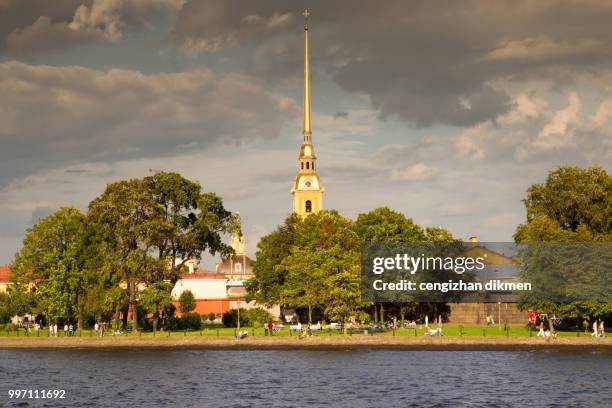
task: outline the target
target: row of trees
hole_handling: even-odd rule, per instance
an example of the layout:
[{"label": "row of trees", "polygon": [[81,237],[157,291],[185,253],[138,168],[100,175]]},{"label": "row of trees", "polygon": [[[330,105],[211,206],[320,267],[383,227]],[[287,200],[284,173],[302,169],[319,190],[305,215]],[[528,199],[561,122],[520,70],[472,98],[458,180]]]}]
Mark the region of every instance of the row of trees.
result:
[{"label": "row of trees", "polygon": [[[592,167],[584,169],[577,167],[560,167],[554,171],[550,172],[545,183],[532,185],[527,192],[527,196],[523,201],[526,211],[526,222],[518,226],[514,237],[516,242],[523,243],[612,243],[612,174],[608,174],[604,168]],[[523,309],[534,309],[549,314],[556,314],[573,318],[598,317],[605,317],[612,314],[612,303],[586,300],[569,302],[541,301],[527,301],[518,305]],[[612,286],[612,275],[609,265],[587,265],[581,264],[582,274],[589,273],[586,269],[601,272],[593,278],[589,288],[582,288],[581,292],[592,291],[604,291],[608,297]],[[541,276],[546,273],[556,273],[555,268],[527,264],[523,271],[525,276],[534,279],[546,279],[554,285],[555,280],[565,279],[561,276]],[[602,247],[608,260],[611,254],[607,245]],[[550,291],[554,292],[555,288],[551,286]],[[599,261],[604,258],[594,260]]]},{"label": "row of trees", "polygon": [[12,266],[12,286],[10,302],[20,305],[20,313],[41,313],[50,321],[61,319],[76,319],[82,329],[85,314],[102,317],[114,314],[117,319],[121,310],[126,317],[129,308],[132,316],[132,330],[138,331],[138,310],[153,314],[154,326],[173,308],[170,292],[188,260],[199,257],[205,252],[224,255],[231,253],[232,248],[222,242],[222,236],[239,228],[237,217],[223,207],[222,199],[213,193],[203,193],[200,184],[189,180],[176,173],[160,172],[145,178],[118,181],[108,185],[102,194],[91,202],[86,214],[73,207],[65,207],[42,219],[27,231],[22,247]]},{"label": "row of trees", "polygon": [[[247,284],[250,293],[261,303],[308,309],[308,322],[312,324],[313,310],[322,310],[326,318],[345,323],[351,319],[368,320],[371,304],[361,301],[360,252],[362,243],[377,242],[405,242],[450,241],[454,237],[445,229],[436,227],[423,229],[403,214],[384,207],[359,216],[354,222],[334,211],[322,211],[302,219],[293,214],[275,231],[261,239],[258,245],[257,259],[253,266],[255,275]],[[400,305],[406,308],[410,305]]]},{"label": "row of trees", "polygon": [[[308,309],[308,323],[312,323],[312,310],[319,309],[330,319],[344,322],[352,318],[365,319],[372,306],[361,301],[359,267],[360,245],[366,243],[381,243],[439,241],[454,241],[451,233],[442,228],[421,228],[403,214],[383,207],[361,215],[353,222],[334,211],[325,211],[311,215],[303,220],[292,214],[277,230],[262,238],[258,245],[257,259],[254,265],[255,278],[248,282],[248,290],[259,302]],[[515,242],[612,242],[612,176],[599,166],[583,169],[576,167],[561,167],[549,174],[546,183],[531,186],[524,201],[528,220],[516,228]],[[546,313],[555,313],[570,317],[605,316],[612,313],[611,303],[581,301],[568,303],[554,302],[522,302],[519,307],[536,309]],[[395,305],[402,319],[404,314],[417,309],[432,310],[438,306],[406,302]],[[612,276],[600,277],[602,286],[611,284]],[[383,307],[375,304],[374,314]],[[528,271],[537,275],[539,270]]]}]

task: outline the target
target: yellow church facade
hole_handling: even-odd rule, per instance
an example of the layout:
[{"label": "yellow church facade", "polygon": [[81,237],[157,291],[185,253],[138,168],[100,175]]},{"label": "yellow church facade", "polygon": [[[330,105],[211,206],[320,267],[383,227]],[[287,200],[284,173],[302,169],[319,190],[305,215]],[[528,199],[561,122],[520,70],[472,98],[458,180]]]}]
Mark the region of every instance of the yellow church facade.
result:
[{"label": "yellow church facade", "polygon": [[[317,171],[315,148],[312,142],[311,113],[309,72],[308,37],[308,24],[306,20],[304,27],[304,97],[303,116],[302,139],[298,160],[298,172],[295,178],[291,191],[293,199],[293,212],[303,218],[312,213],[317,213],[323,209],[323,195],[324,189]],[[308,10],[303,14],[308,18]]]}]

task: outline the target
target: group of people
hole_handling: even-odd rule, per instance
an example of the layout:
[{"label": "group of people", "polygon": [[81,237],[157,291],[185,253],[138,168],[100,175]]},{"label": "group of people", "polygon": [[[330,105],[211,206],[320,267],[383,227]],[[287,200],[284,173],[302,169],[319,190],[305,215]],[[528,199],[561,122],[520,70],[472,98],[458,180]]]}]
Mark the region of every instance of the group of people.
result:
[{"label": "group of people", "polygon": [[591,334],[592,337],[606,337],[605,332],[604,321],[600,319],[601,320],[594,320],[593,324],[592,325],[592,330],[593,330]]},{"label": "group of people", "polygon": [[248,337],[248,331],[246,330],[242,330],[238,332],[236,336],[237,339],[243,339]]},{"label": "group of people", "polygon": [[104,337],[104,336],[106,332],[107,326],[106,322],[103,322],[99,323],[96,321],[94,325],[94,330],[96,338],[97,337]]},{"label": "group of people", "polygon": [[[66,323],[63,328],[64,336],[65,337],[69,337],[74,336],[75,332],[74,326],[75,325]],[[49,327],[49,336],[52,337],[58,337],[58,324],[56,323],[54,324],[50,324]]]}]

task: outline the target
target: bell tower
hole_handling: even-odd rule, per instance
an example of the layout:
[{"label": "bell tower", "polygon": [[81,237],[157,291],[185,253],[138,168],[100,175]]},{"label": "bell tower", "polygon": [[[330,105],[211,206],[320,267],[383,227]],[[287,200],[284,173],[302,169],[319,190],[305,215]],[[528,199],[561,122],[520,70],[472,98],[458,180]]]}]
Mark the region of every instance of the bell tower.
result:
[{"label": "bell tower", "polygon": [[305,10],[303,14],[305,18],[304,31],[304,95],[303,118],[302,141],[298,161],[298,172],[295,178],[291,192],[293,199],[293,212],[302,217],[321,211],[323,208],[323,194],[324,190],[319,177],[316,171],[316,158],[314,146],[312,142],[310,92],[309,69],[308,40],[308,21],[309,11]]}]

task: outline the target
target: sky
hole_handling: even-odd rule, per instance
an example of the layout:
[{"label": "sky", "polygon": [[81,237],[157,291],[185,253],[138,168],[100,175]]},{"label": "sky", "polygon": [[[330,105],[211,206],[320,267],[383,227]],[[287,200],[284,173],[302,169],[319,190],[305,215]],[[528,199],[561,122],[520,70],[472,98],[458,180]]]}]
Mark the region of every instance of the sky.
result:
[{"label": "sky", "polygon": [[158,170],[177,171],[223,197],[226,208],[240,212],[249,254],[253,255],[260,237],[274,230],[291,211],[291,185],[296,173],[301,131],[303,65],[303,8],[309,8],[313,142],[318,154],[318,171],[325,189],[324,206],[352,218],[383,205],[402,212],[422,226],[443,226],[462,239],[477,235],[481,241],[510,241],[517,225],[526,219],[522,201],[530,184],[543,182],[548,172],[561,165],[600,166],[612,170],[612,4],[608,1],[384,1],[313,1],[53,0],[0,0],[0,264],[11,262],[29,226],[62,206],[73,205],[83,209],[114,180],[146,176]]}]

